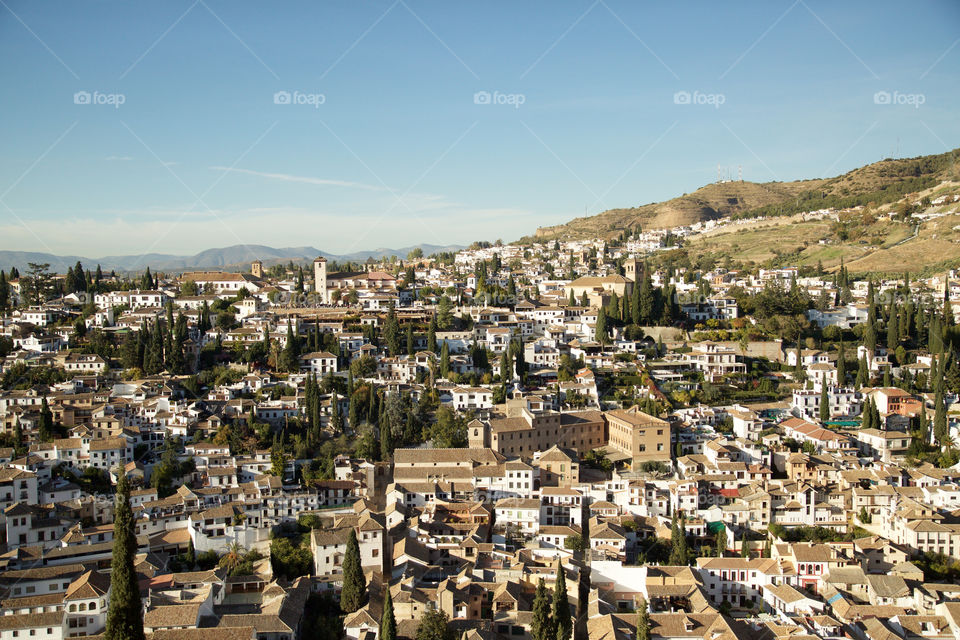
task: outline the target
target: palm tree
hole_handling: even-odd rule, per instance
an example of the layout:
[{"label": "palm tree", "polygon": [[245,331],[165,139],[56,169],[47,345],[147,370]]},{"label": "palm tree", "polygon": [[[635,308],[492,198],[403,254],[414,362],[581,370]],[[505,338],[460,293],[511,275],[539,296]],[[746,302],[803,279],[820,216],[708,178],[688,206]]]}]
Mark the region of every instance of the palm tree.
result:
[{"label": "palm tree", "polygon": [[227,569],[228,574],[243,562],[244,548],[237,542],[233,542],[228,548],[227,553],[222,556],[218,564],[221,567]]}]

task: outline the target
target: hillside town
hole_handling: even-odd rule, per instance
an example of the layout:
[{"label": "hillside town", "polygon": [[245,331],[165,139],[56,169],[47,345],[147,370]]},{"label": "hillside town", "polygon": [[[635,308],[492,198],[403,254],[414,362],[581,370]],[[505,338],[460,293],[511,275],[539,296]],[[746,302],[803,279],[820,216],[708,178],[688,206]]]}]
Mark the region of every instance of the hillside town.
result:
[{"label": "hillside town", "polygon": [[936,640],[960,637],[960,276],[952,271],[878,279],[853,274],[845,267],[736,264],[678,250],[686,237],[718,226],[620,234],[618,238],[517,244],[480,243],[456,252],[339,264],[320,256],[310,264],[254,262],[237,271],[107,273],[91,265],[37,265],[0,272],[0,639],[100,637],[114,615],[158,640],[334,640],[520,640],[779,639]]}]

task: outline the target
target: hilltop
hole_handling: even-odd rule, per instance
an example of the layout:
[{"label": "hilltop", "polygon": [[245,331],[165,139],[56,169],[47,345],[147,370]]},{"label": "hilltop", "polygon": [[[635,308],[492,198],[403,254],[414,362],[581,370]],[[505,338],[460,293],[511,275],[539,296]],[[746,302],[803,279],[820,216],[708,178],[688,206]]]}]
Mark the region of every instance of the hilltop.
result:
[{"label": "hilltop", "polygon": [[893,202],[908,194],[931,188],[946,180],[960,178],[955,162],[959,149],[940,154],[901,159],[886,159],[831,178],[762,183],[731,181],[708,184],[692,192],[667,201],[628,208],[610,209],[594,216],[578,218],[565,224],[538,228],[532,240],[575,239],[595,237],[613,237],[621,232],[676,227],[714,219],[787,215],[829,207],[842,208],[869,204],[880,205]]}]

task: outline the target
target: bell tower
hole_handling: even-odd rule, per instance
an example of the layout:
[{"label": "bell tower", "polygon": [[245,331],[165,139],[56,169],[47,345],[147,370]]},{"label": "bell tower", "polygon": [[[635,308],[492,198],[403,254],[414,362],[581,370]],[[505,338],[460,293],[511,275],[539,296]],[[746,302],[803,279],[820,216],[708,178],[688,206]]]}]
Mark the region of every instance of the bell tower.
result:
[{"label": "bell tower", "polygon": [[315,292],[319,294],[319,299],[322,304],[328,304],[327,280],[326,267],[327,260],[321,256],[314,259],[314,274]]}]

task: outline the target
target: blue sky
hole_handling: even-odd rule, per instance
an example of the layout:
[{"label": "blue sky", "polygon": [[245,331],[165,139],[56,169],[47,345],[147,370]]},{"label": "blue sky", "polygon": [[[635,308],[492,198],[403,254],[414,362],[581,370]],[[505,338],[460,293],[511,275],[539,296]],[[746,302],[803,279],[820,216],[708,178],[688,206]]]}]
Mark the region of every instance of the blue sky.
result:
[{"label": "blue sky", "polygon": [[335,254],[373,248],[517,238],[540,227],[609,208],[639,205],[688,192],[716,179],[718,163],[754,182],[822,177],[887,157],[938,153],[959,145],[960,2],[744,2],[504,2],[458,3],[409,0],[278,2],[195,0],[152,2],[1,0],[0,10],[0,93],[0,248],[99,256],[151,252],[183,253],[240,243],[317,247]]}]

